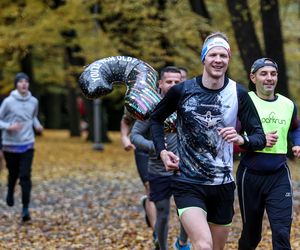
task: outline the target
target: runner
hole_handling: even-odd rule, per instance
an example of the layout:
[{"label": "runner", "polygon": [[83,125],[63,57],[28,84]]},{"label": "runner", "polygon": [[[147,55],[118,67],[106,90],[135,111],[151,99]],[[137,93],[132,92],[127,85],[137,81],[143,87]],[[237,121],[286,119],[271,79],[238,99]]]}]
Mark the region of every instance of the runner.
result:
[{"label": "runner", "polygon": [[[157,217],[155,227],[155,231],[158,238],[159,245],[159,249],[164,250],[168,249],[168,226],[170,210],[170,199],[172,195],[171,182],[172,173],[165,170],[163,162],[157,158],[151,136],[150,131],[150,125],[149,120],[145,121],[137,121],[133,127],[131,136],[131,140],[138,149],[146,150],[149,154],[148,173],[150,188],[150,200],[154,202],[157,210]],[[163,96],[168,92],[170,88],[181,81],[181,73],[179,69],[175,67],[169,66],[162,69],[160,75],[160,79],[158,85],[160,94]],[[176,131],[169,131],[165,133],[167,148],[175,153],[177,145],[176,140],[177,138]],[[187,241],[187,236],[182,226],[177,242],[175,243],[176,249],[190,249],[189,245]]]},{"label": "runner", "polygon": [[[264,148],[266,141],[257,112],[246,90],[234,81],[225,76],[229,64],[230,50],[227,37],[223,33],[217,32],[207,37],[203,45],[201,57],[204,66],[203,75],[184,82],[173,87],[156,107],[150,118],[152,136],[157,154],[162,160],[167,170],[175,172],[172,181],[173,194],[181,221],[191,241],[194,250],[203,249],[223,249],[225,245],[232,220],[233,214],[234,191],[235,187],[232,171],[233,165],[233,143],[240,145],[245,149],[256,150]],[[178,155],[166,149],[163,128],[164,119],[177,110]],[[238,134],[235,128],[238,117],[241,122],[242,129],[247,131],[248,137]]]},{"label": "runner", "polygon": [[38,100],[32,96],[29,90],[29,78],[25,73],[21,72],[16,74],[14,84],[15,84],[15,88],[8,97],[4,99],[0,108],[0,127],[2,130],[2,145],[6,163],[8,170],[8,188],[6,200],[8,206],[14,206],[14,191],[17,180],[19,179],[22,192],[22,202],[23,206],[22,211],[22,218],[23,222],[27,221],[31,219],[29,209],[31,189],[32,189],[31,176],[31,171],[34,154],[34,144],[35,140],[34,129],[41,134],[43,128],[37,117],[38,111]]},{"label": "runner", "polygon": [[242,157],[237,172],[237,181],[239,201],[243,223],[243,227],[239,243],[239,250],[255,249],[258,245],[261,239],[263,215],[266,209],[272,232],[272,244],[274,250],[285,249],[291,249],[290,240],[290,235],[293,211],[293,200],[292,183],[290,173],[287,163],[287,146],[288,137],[292,139],[293,145],[292,150],[295,157],[300,158],[300,123],[297,117],[297,110],[295,104],[289,99],[275,92],[278,80],[278,66],[274,60],[267,58],[262,58],[255,61],[251,69],[250,78],[255,86],[256,92],[248,92],[257,109],[266,135],[267,147],[260,151],[242,153]]},{"label": "runner", "polygon": [[179,71],[180,69],[181,75],[181,82],[183,82],[187,80],[188,78],[188,70],[186,68],[182,67],[178,67]]},{"label": "runner", "polygon": [[130,115],[126,109],[124,109],[124,114],[121,120],[120,128],[121,134],[121,140],[124,150],[129,151],[134,150],[135,161],[140,178],[145,188],[146,195],[141,197],[141,203],[145,212],[145,220],[148,226],[152,228],[153,232],[153,242],[158,244],[157,236],[154,231],[156,216],[156,210],[154,202],[150,201],[148,197],[149,197],[149,190],[150,192],[148,177],[148,153],[143,150],[136,149],[133,143],[131,143],[130,138],[131,129],[135,121]]}]

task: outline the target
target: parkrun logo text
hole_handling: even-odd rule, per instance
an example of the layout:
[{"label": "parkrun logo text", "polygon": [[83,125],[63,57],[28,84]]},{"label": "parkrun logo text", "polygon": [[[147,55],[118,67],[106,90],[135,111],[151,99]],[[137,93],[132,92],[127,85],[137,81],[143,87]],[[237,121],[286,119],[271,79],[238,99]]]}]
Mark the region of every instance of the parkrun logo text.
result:
[{"label": "parkrun logo text", "polygon": [[274,114],[276,113],[272,112],[268,115],[270,116],[266,118],[262,118],[261,121],[262,123],[266,123],[281,124],[286,125],[286,121],[284,119],[280,120],[274,116],[276,115]]}]

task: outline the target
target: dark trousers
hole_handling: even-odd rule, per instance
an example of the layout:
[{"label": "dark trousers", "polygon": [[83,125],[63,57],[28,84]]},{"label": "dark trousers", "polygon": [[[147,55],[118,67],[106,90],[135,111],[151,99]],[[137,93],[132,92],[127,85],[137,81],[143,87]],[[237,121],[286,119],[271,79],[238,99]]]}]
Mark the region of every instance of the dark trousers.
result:
[{"label": "dark trousers", "polygon": [[6,165],[8,169],[8,192],[14,192],[14,189],[17,181],[19,178],[19,183],[21,187],[22,193],[22,201],[23,207],[28,207],[30,200],[31,186],[32,188],[31,177],[31,168],[33,160],[34,152],[33,148],[23,153],[18,153],[4,152],[5,159],[6,161]]},{"label": "dark trousers", "polygon": [[261,240],[262,226],[264,211],[266,210],[270,224],[272,233],[272,244],[274,250],[287,250],[291,249],[290,242],[290,235],[292,220],[292,190],[290,174],[289,170],[287,166],[282,167],[281,169],[272,174],[266,175],[257,174],[246,168],[239,166],[237,173],[237,182],[239,202],[240,206],[243,224],[242,234],[239,240],[239,250],[249,250],[255,249]]}]

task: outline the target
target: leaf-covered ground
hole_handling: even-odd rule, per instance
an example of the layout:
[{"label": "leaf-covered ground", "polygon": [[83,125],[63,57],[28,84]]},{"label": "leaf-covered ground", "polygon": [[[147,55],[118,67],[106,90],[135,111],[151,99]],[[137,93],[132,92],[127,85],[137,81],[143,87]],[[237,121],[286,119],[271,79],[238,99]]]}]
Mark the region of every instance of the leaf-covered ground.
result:
[{"label": "leaf-covered ground", "polygon": [[[144,215],[139,200],[143,193],[143,187],[137,175],[132,152],[125,152],[121,147],[118,133],[109,133],[113,143],[106,144],[104,151],[93,151],[91,143],[86,142],[84,138],[70,138],[67,131],[48,131],[44,132],[43,136],[37,138],[35,157],[33,168],[33,185],[31,209],[32,221],[23,225],[20,221],[20,189],[17,185],[15,196],[15,206],[11,208],[7,207],[5,201],[7,172],[5,168],[0,174],[0,249],[102,249],[108,250],[113,249],[152,249],[151,232],[144,222]],[[294,219],[292,231],[292,243],[293,249],[300,249],[300,198],[299,191],[300,169],[299,162],[290,162],[294,183],[295,200]],[[237,204],[236,205],[236,213],[226,249],[236,249],[238,239],[241,228],[241,220]],[[172,203],[172,212],[170,226],[169,241],[170,247],[178,231],[178,222],[175,212],[174,203]],[[265,250],[271,249],[269,224],[265,222],[263,239],[258,249]]]}]

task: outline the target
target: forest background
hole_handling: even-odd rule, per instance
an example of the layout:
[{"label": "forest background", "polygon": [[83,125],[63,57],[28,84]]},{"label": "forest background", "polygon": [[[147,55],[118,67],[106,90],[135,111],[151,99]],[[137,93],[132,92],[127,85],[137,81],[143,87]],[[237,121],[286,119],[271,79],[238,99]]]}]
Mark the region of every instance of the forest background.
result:
[{"label": "forest background", "polygon": [[[31,78],[31,91],[40,101],[40,119],[45,127],[51,129],[70,129],[70,136],[79,136],[81,132],[79,127],[81,115],[78,109],[78,98],[81,94],[78,84],[78,77],[86,65],[104,57],[122,55],[136,57],[152,65],[157,71],[168,64],[188,68],[190,78],[200,74],[202,67],[199,57],[205,36],[214,31],[224,31],[229,37],[232,53],[230,67],[228,73],[230,77],[248,87],[248,72],[253,61],[259,57],[268,56],[277,61],[280,69],[278,92],[291,97],[300,106],[300,50],[299,46],[300,36],[300,0],[253,0],[249,1],[241,0],[130,0],[15,0],[0,0],[0,87],[1,95],[6,96],[12,90],[15,73],[19,71],[25,71]],[[101,132],[103,141],[108,141],[107,130],[118,130],[123,110],[123,101],[126,85],[115,86],[113,93],[100,99]],[[93,117],[94,101],[83,98],[86,112],[84,119],[89,123],[89,139],[93,140]]]},{"label": "forest background", "polygon": [[[25,71],[31,78],[31,91],[40,101],[39,117],[46,129],[42,137],[37,137],[36,154],[33,170],[32,222],[24,227],[20,224],[20,190],[16,189],[16,204],[13,209],[6,206],[5,200],[6,188],[6,169],[0,175],[0,211],[0,249],[151,249],[151,232],[143,222],[143,211],[138,202],[143,188],[136,171],[133,156],[121,148],[119,133],[110,130],[118,130],[123,110],[125,85],[115,86],[114,91],[99,100],[102,132],[102,141],[111,141],[102,153],[92,150],[80,128],[80,119],[84,118],[89,125],[88,139],[94,140],[93,116],[96,101],[83,98],[86,110],[85,118],[78,110],[78,97],[82,97],[78,84],[78,77],[86,65],[104,57],[120,55],[136,57],[150,64],[157,70],[166,65],[184,66],[188,69],[190,78],[199,74],[203,68],[199,58],[204,37],[214,31],[223,31],[229,36],[232,54],[228,75],[248,88],[248,72],[254,60],[263,56],[271,57],[278,62],[280,70],[278,92],[288,96],[300,106],[300,0],[113,0],[0,0],[0,95],[7,96],[12,89],[15,74],[19,71]],[[293,249],[300,249],[300,176],[299,161],[289,161],[293,177],[295,202],[291,242]],[[236,201],[236,213],[226,249],[236,249],[241,229],[241,218]],[[263,236],[259,249],[264,250],[271,249],[271,232],[265,217]],[[171,217],[169,239],[171,244],[178,232],[178,223],[174,208]]]}]

